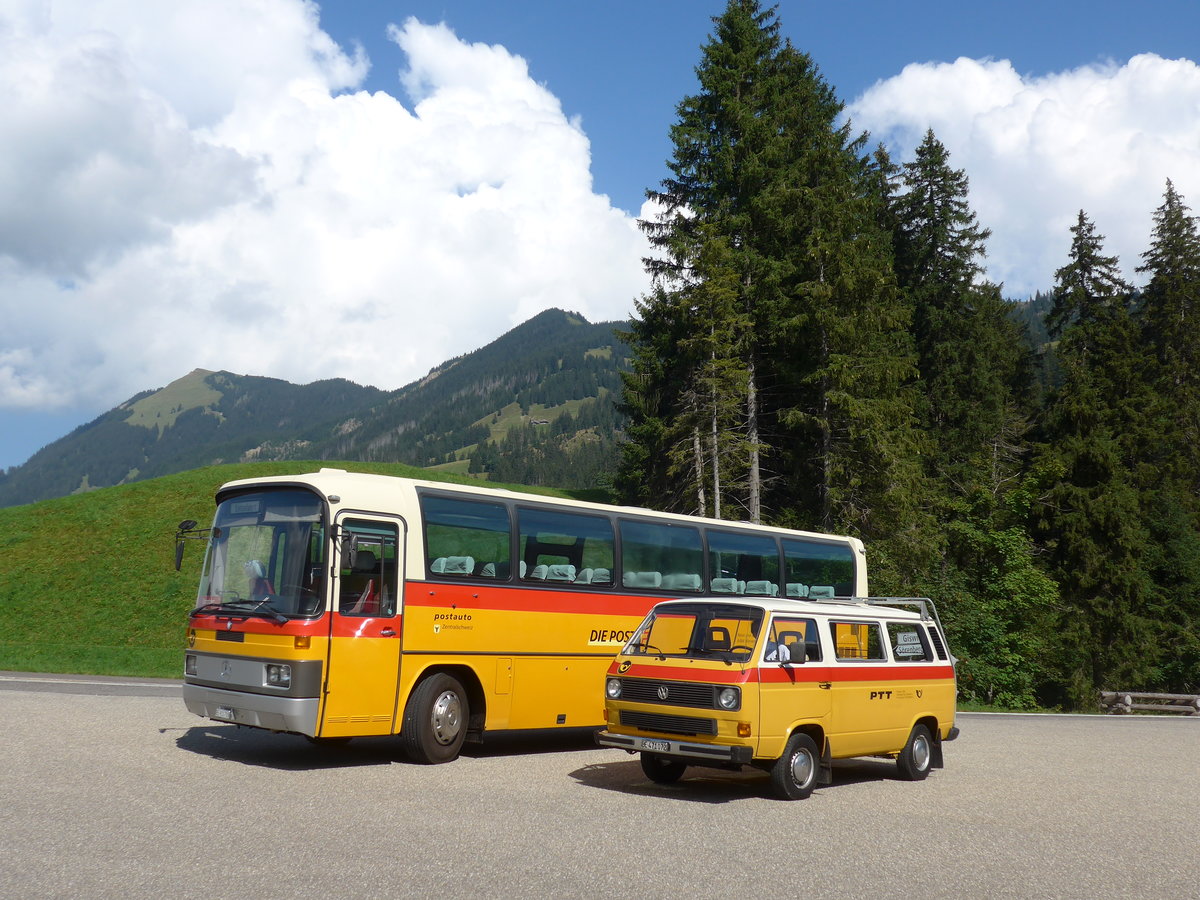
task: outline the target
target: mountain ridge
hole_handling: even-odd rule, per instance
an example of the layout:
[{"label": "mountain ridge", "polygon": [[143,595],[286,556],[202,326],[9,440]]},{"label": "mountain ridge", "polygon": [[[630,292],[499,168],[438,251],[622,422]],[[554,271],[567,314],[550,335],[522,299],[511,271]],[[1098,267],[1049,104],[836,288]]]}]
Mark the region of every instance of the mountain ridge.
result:
[{"label": "mountain ridge", "polygon": [[[613,403],[627,351],[613,331],[626,323],[590,323],[579,314],[553,309],[542,312],[479,349],[443,362],[421,378],[391,392],[333,377],[298,386],[280,379],[197,368],[157,390],[143,391],[38,451],[25,463],[0,473],[0,506],[16,505],[226,462],[302,459],[398,462],[490,478],[533,472],[533,485],[575,480],[563,487],[589,487],[612,460],[621,419]],[[517,453],[525,457],[523,465],[512,458]]]}]

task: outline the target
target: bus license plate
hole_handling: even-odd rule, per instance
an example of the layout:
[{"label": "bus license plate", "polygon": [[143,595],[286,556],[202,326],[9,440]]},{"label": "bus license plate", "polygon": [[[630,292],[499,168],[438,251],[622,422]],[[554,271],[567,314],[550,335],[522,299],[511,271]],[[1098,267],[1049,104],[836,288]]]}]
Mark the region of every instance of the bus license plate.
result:
[{"label": "bus license plate", "polygon": [[666,741],[643,739],[641,745],[642,749],[649,751],[669,751],[670,747],[670,743]]},{"label": "bus license plate", "polygon": [[234,708],[227,706],[217,706],[215,713],[215,718],[230,720],[231,721],[235,719],[235,712]]}]

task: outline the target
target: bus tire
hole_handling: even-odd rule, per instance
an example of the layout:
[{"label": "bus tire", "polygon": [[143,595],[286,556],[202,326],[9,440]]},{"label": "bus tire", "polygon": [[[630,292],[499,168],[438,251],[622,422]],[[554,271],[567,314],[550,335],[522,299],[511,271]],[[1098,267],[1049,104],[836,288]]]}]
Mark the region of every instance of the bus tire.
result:
[{"label": "bus tire", "polygon": [[416,762],[434,764],[452,761],[458,756],[465,738],[469,716],[468,698],[460,682],[452,676],[445,673],[435,673],[419,683],[406,704],[400,737],[407,755]]},{"label": "bus tire", "polygon": [[917,781],[925,779],[931,768],[933,756],[933,742],[928,728],[922,724],[917,724],[913,728],[904,748],[897,757],[897,766],[901,779],[909,781]]},{"label": "bus tire", "polygon": [[642,752],[640,757],[642,769],[647,778],[657,784],[671,784],[677,782],[682,776],[687,767],[686,763],[649,753]]},{"label": "bus tire", "polygon": [[781,799],[794,800],[804,799],[810,796],[817,782],[821,762],[818,748],[810,736],[801,732],[795,732],[789,740],[782,757],[775,762],[770,771],[773,788]]}]

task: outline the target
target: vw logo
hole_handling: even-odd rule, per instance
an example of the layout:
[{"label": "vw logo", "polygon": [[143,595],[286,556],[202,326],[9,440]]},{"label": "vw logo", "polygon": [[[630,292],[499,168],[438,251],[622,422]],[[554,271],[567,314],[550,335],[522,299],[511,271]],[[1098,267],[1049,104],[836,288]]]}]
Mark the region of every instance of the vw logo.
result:
[{"label": "vw logo", "polygon": [[664,701],[668,699],[669,693],[668,687],[665,685],[660,685],[657,689],[657,695],[659,699]]},{"label": "vw logo", "polygon": [[229,661],[224,661],[219,675],[223,678],[228,678],[231,673],[231,666]]}]

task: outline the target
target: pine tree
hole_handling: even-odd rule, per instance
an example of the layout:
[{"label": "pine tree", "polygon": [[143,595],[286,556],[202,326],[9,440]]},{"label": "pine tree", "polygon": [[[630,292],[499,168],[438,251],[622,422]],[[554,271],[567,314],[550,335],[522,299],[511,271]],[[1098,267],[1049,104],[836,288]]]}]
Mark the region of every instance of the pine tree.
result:
[{"label": "pine tree", "polygon": [[1065,381],[1047,403],[1039,464],[1056,476],[1046,493],[1037,522],[1064,605],[1057,626],[1057,651],[1065,693],[1060,699],[1079,707],[1092,704],[1096,688],[1129,689],[1154,678],[1153,619],[1148,610],[1151,583],[1144,564],[1149,543],[1133,471],[1135,449],[1127,437],[1140,431],[1139,405],[1126,402],[1130,396],[1145,399],[1139,388],[1145,381],[1137,348],[1137,331],[1129,312],[1129,289],[1118,273],[1116,258],[1102,254],[1102,238],[1081,211],[1073,233],[1069,262],[1056,272],[1054,306],[1048,319],[1053,333],[1061,336],[1057,350]]},{"label": "pine tree", "polygon": [[736,506],[722,505],[722,516],[744,510],[744,517],[868,534],[902,534],[911,528],[916,499],[911,400],[906,386],[914,370],[907,315],[891,274],[888,241],[878,227],[879,206],[861,153],[863,141],[839,121],[842,106],[809,57],[778,38],[779,22],[753,0],[732,0],[716,24],[697,71],[701,90],[682,101],[672,135],[674,156],[661,190],[649,192],[665,212],[644,226],[659,255],[648,262],[657,290],[639,306],[640,319],[631,328],[635,362],[625,393],[632,424],[619,483],[634,490],[671,481],[664,469],[690,473],[693,489],[709,447],[707,486],[736,487]]}]

